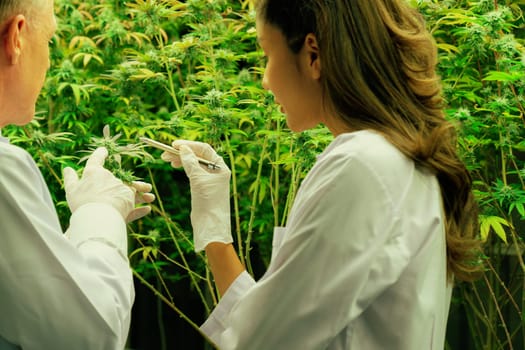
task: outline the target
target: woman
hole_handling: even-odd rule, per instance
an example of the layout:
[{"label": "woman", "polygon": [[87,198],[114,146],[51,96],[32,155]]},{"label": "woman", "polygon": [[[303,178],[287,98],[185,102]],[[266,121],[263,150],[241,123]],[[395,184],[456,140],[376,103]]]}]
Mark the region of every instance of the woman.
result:
[{"label": "woman", "polygon": [[[222,349],[377,349],[402,350],[443,349],[453,278],[470,279],[476,270],[479,247],[476,239],[477,217],[469,173],[456,154],[454,128],[444,119],[439,79],[435,73],[436,47],[420,15],[402,0],[260,0],[257,7],[257,31],[260,44],[268,60],[263,82],[264,87],[272,91],[283,112],[292,131],[299,132],[323,124],[334,134],[334,140],[321,155],[301,185],[285,228],[277,228],[274,233],[274,249],[268,272],[256,283],[240,263],[231,244],[229,216],[229,170],[220,157],[207,144],[185,141],[173,142],[181,151],[180,157],[163,153],[163,158],[175,167],[183,166],[190,179],[192,195],[192,219],[196,251],[205,249],[216,284],[223,298],[201,329]],[[217,163],[221,170],[208,170],[198,164],[197,156]]]}]

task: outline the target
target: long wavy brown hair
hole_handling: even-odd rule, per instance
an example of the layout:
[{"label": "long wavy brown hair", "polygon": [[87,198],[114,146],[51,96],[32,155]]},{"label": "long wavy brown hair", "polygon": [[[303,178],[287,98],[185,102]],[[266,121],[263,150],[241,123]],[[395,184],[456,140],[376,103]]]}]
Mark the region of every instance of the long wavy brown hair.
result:
[{"label": "long wavy brown hair", "polygon": [[457,154],[455,127],[444,118],[440,78],[436,75],[437,49],[434,40],[425,27],[425,23],[419,12],[408,5],[405,0],[260,0],[257,4],[258,19],[279,29],[283,34],[291,51],[298,53],[302,47],[307,33],[313,33],[318,41],[322,69],[321,78],[325,99],[344,122],[353,130],[370,129],[380,132],[393,144],[418,165],[432,171],[439,181],[446,217],[447,264],[449,277],[467,281],[475,278],[480,270],[480,247],[477,206],[472,191],[471,176]]}]

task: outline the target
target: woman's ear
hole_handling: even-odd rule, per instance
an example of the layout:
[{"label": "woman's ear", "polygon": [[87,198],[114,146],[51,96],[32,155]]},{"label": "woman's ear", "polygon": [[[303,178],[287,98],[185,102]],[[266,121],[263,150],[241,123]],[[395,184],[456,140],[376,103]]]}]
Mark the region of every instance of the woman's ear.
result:
[{"label": "woman's ear", "polygon": [[26,24],[26,20],[24,15],[20,14],[12,18],[7,27],[4,34],[3,43],[3,48],[6,55],[7,60],[9,64],[13,65],[17,64],[22,50],[22,42],[23,42],[21,33],[25,28]]},{"label": "woman's ear", "polygon": [[319,79],[321,74],[321,64],[319,52],[319,48],[316,36],[312,32],[306,35],[303,47],[304,52],[304,56],[306,60],[309,71],[313,79]]}]

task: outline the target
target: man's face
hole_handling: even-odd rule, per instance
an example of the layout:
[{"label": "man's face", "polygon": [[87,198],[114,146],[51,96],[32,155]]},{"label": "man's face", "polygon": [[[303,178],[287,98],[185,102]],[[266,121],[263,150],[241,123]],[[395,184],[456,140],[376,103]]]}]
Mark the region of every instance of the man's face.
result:
[{"label": "man's face", "polygon": [[50,66],[49,51],[49,43],[55,33],[56,27],[56,19],[54,15],[54,8],[52,0],[47,1],[43,1],[41,5],[32,10],[29,15],[25,17],[25,22],[19,23],[20,54],[18,60],[9,68],[8,77],[8,84],[9,88],[3,91],[5,97],[1,103],[12,105],[10,106],[1,106],[8,115],[3,115],[2,125],[10,124],[23,125],[29,122],[33,119],[35,112],[35,104],[45,81],[46,73]]},{"label": "man's face", "polygon": [[56,27],[56,19],[54,15],[53,1],[47,1],[43,7],[35,10],[30,18],[28,18],[27,37],[27,53],[24,57],[22,70],[21,73],[26,84],[26,91],[22,92],[27,96],[20,96],[21,100],[25,101],[27,105],[28,111],[19,116],[26,119],[27,121],[21,120],[23,124],[30,121],[33,117],[35,112],[35,104],[45,81],[46,73],[50,66],[49,49],[49,43],[55,33]]}]

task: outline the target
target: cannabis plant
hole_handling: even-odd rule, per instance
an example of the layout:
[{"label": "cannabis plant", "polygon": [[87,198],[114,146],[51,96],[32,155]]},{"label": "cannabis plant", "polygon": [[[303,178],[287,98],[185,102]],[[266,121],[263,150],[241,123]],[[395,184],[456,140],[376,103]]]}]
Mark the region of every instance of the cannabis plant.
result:
[{"label": "cannabis plant", "polygon": [[450,335],[457,334],[454,328],[463,322],[467,324],[470,332],[449,342],[448,347],[452,349],[523,349],[525,336],[524,325],[525,294],[524,265],[525,173],[525,50],[524,46],[525,28],[524,13],[525,1],[505,1],[481,0],[476,2],[464,1],[417,1],[426,17],[429,27],[436,39],[440,50],[439,66],[448,107],[447,114],[458,126],[460,150],[472,174],[480,210],[480,236],[485,242],[486,263],[487,269],[478,283],[470,284],[460,284],[456,286],[449,330]]},{"label": "cannabis plant", "polygon": [[[212,346],[198,330],[198,326],[212,310],[218,299],[204,255],[194,253],[189,219],[190,197],[188,182],[184,173],[159,160],[160,152],[140,144],[139,138],[145,136],[166,143],[181,138],[208,142],[221,154],[232,171],[231,197],[232,226],[236,249],[247,270],[257,278],[266,270],[270,255],[272,227],[284,225],[299,183],[313,164],[315,157],[332,139],[323,127],[296,135],[288,132],[283,116],[274,106],[272,96],[261,87],[263,63],[256,43],[253,4],[251,0],[101,0],[55,0],[58,29],[52,43],[52,65],[39,102],[36,119],[24,128],[10,127],[3,130],[14,142],[29,150],[38,162],[49,185],[63,225],[67,225],[69,213],[61,186],[61,169],[65,166],[80,167],[87,152],[100,144],[109,148],[111,156],[107,165],[126,182],[138,178],[152,183],[157,197],[152,214],[130,225],[130,259],[137,282],[137,295],[129,345],[135,349],[202,348]],[[481,213],[481,236],[485,241],[487,271],[478,283],[456,285],[447,341],[449,349],[519,349],[524,347],[523,310],[525,305],[523,248],[525,207],[525,168],[524,115],[525,77],[523,1],[410,0],[423,13],[439,47],[440,68],[447,105],[447,116],[456,123],[459,135],[458,146],[473,175]],[[143,331],[142,319],[154,322]]]}]

